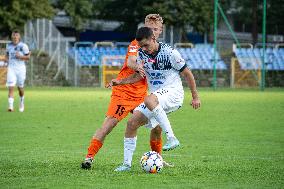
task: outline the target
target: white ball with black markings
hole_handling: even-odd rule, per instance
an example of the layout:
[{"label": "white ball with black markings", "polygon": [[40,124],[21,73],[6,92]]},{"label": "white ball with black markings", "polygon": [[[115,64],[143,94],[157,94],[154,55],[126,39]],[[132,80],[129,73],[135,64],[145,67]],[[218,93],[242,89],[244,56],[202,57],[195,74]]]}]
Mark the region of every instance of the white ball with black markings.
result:
[{"label": "white ball with black markings", "polygon": [[163,160],[161,156],[161,155],[154,151],[151,151],[144,153],[142,157],[141,156],[140,164],[143,170],[148,173],[158,173],[162,171],[163,165]]}]

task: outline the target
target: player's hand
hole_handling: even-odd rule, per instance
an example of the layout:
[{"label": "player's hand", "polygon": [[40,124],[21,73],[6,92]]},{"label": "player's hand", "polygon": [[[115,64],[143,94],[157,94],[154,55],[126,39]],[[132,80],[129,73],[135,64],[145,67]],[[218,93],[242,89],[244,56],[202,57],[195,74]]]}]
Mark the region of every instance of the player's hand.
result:
[{"label": "player's hand", "polygon": [[111,82],[110,82],[106,84],[105,87],[106,88],[111,89],[112,87],[112,86]]},{"label": "player's hand", "polygon": [[112,79],[110,83],[109,81],[108,85],[107,83],[105,87],[108,88],[112,88],[112,86],[116,86],[121,84],[121,81],[117,79]]},{"label": "player's hand", "polygon": [[22,57],[18,51],[17,53],[16,51],[15,56],[17,59],[21,59],[21,57]]},{"label": "player's hand", "polygon": [[138,66],[137,64],[136,71],[140,73],[138,74],[143,78],[146,76],[145,71],[143,67],[143,65],[139,64]]},{"label": "player's hand", "polygon": [[197,99],[193,99],[191,102],[191,106],[195,109],[196,109],[200,108],[201,104],[201,100],[200,102],[199,98],[195,98]]}]

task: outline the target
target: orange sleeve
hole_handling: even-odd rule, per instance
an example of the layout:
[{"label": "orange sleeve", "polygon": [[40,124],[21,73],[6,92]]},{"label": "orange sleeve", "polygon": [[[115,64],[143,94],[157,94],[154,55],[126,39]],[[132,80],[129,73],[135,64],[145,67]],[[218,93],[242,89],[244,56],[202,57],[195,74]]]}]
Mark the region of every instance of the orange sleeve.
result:
[{"label": "orange sleeve", "polygon": [[139,49],[138,42],[135,40],[133,40],[128,47],[127,55],[130,56],[137,56],[137,53]]}]

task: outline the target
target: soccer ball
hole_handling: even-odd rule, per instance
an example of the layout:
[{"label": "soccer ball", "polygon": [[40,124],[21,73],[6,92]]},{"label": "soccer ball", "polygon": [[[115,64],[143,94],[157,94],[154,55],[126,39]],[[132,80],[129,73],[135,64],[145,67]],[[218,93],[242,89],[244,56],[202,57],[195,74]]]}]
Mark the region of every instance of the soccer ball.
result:
[{"label": "soccer ball", "polygon": [[143,170],[148,173],[157,173],[161,172],[161,171],[163,167],[163,160],[161,156],[161,155],[154,151],[150,151],[145,153],[144,153],[142,157],[141,156],[140,164]]}]

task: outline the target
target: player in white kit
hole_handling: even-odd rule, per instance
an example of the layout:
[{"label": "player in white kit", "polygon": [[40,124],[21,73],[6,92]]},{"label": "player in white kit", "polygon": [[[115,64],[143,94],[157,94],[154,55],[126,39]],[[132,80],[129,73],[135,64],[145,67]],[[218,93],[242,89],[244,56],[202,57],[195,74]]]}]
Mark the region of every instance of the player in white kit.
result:
[{"label": "player in white kit", "polygon": [[[195,80],[193,75],[178,51],[163,43],[158,43],[153,36],[153,31],[147,27],[142,27],[137,31],[136,38],[140,47],[137,62],[143,64],[143,68],[145,69],[149,90],[151,94],[146,97],[143,103],[136,108],[132,116],[128,121],[124,142],[124,161],[122,165],[115,169],[115,171],[126,171],[130,170],[132,162],[132,157],[136,147],[136,141],[137,129],[141,126],[146,124],[147,127],[155,128],[158,124],[161,126],[167,137],[167,142],[163,148],[164,151],[171,150],[179,146],[179,142],[173,132],[169,121],[166,114],[174,111],[180,108],[182,105],[184,97],[184,92],[180,75],[184,77],[190,88],[192,96],[192,100],[191,104],[194,109],[198,109],[201,105],[196,88]],[[111,85],[117,85],[131,83],[139,81],[142,77],[136,74],[131,77],[120,80],[113,80]]]},{"label": "player in white kit", "polygon": [[24,84],[26,77],[26,70],[25,61],[28,61],[30,57],[30,52],[28,46],[24,43],[20,41],[21,38],[20,33],[18,30],[14,30],[12,33],[11,37],[12,41],[11,43],[7,44],[6,51],[6,55],[4,59],[2,60],[8,62],[8,67],[7,78],[6,87],[7,85],[9,91],[8,94],[8,105],[9,103],[8,111],[13,113],[14,109],[14,87],[17,85],[19,93],[20,99],[19,111],[22,112],[24,111]]}]

